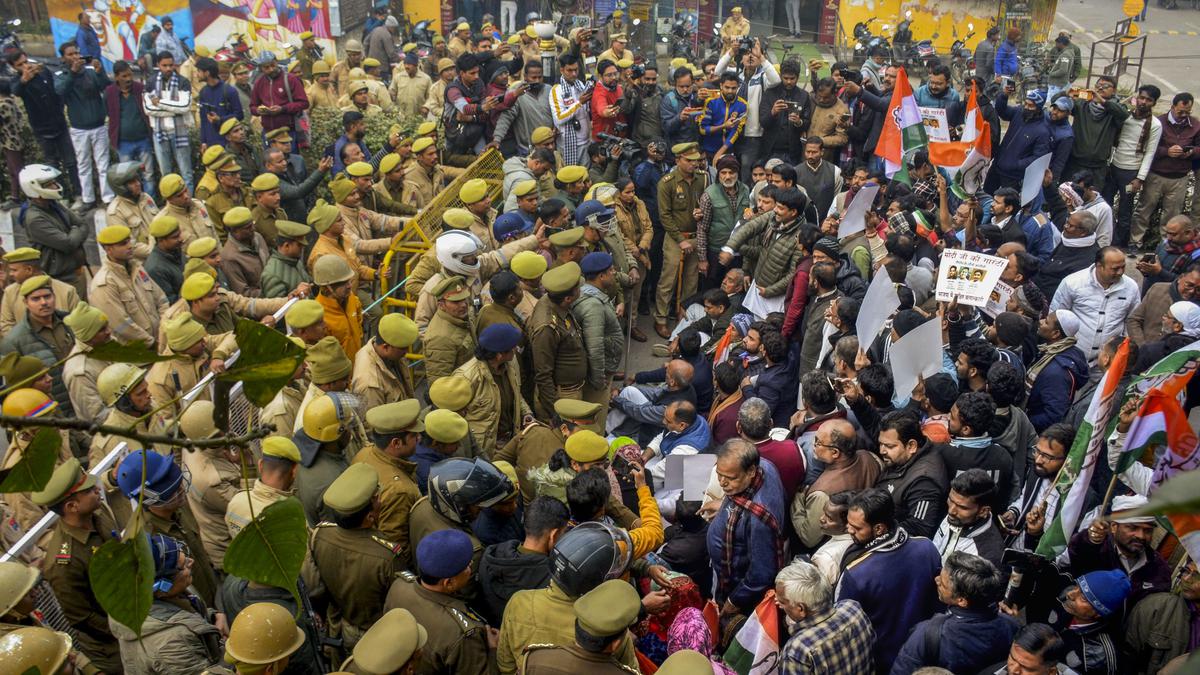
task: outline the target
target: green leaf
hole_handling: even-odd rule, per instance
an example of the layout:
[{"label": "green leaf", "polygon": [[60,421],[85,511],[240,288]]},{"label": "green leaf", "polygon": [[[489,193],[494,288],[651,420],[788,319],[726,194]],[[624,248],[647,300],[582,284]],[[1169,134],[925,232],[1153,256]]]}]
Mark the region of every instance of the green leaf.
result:
[{"label": "green leaf", "polygon": [[100,361],[116,363],[146,364],[180,358],[176,355],[166,355],[160,354],[141,343],[122,344],[114,340],[92,349],[89,353],[90,357]]},{"label": "green leaf", "polygon": [[224,558],[224,569],[227,573],[258,583],[288,590],[297,595],[297,582],[307,550],[308,530],[303,507],[295,497],[290,497],[268,506],[256,514],[254,520],[239,532],[229,545]]},{"label": "green leaf", "polygon": [[1200,470],[1191,470],[1177,475],[1167,480],[1152,493],[1146,505],[1130,511],[1130,515],[1143,516],[1153,515],[1200,514]]},{"label": "green leaf", "polygon": [[154,566],[150,543],[143,531],[141,509],[135,511],[122,539],[106,542],[94,553],[88,569],[90,585],[102,609],[113,619],[127,627],[140,637],[143,624],[148,615],[153,598]]},{"label": "green leaf", "polygon": [[57,461],[62,439],[57,429],[43,427],[38,430],[33,439],[24,450],[22,458],[10,469],[0,484],[0,494],[28,492],[37,492],[43,490],[51,478]]},{"label": "green leaf", "polygon": [[218,376],[217,380],[231,383],[241,381],[243,385],[243,392],[249,401],[260,408],[266,406],[283,387],[287,385],[305,357],[305,351],[281,333],[258,322],[240,319],[235,329],[235,338],[241,351],[237,360],[230,369]]}]

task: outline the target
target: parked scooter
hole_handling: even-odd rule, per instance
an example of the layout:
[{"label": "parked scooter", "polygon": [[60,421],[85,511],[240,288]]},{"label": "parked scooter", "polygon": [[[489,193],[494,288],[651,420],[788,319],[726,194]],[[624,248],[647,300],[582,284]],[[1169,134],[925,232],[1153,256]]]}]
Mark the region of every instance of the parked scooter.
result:
[{"label": "parked scooter", "polygon": [[965,46],[975,34],[973,23],[968,23],[968,35],[954,41],[951,48],[951,69],[952,81],[955,86],[960,86],[968,79],[974,76],[976,67],[972,51]]}]

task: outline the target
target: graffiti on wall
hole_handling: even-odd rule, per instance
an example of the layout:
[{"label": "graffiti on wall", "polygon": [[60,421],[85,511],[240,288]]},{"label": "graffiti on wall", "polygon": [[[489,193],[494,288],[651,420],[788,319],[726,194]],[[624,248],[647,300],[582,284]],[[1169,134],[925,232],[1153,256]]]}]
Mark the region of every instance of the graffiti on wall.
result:
[{"label": "graffiti on wall", "polygon": [[330,28],[327,0],[190,0],[190,11],[197,44],[206,46],[215,52],[240,38],[254,54],[269,50],[281,58],[293,52],[300,44],[299,34],[310,30],[321,46],[327,50],[334,46]]},{"label": "graffiti on wall", "polygon": [[103,59],[108,67],[117,60],[136,61],[141,35],[169,15],[174,21],[174,32],[190,46],[192,34],[188,0],[95,0],[88,2],[65,0],[47,0],[51,28],[56,48],[63,43],[74,41],[79,25],[78,15],[82,12],[98,35]]}]

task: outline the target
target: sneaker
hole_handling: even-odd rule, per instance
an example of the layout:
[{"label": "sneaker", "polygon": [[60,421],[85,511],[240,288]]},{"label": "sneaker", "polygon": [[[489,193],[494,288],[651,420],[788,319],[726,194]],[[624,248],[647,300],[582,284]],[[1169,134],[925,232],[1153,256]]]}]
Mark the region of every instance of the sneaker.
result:
[{"label": "sneaker", "polygon": [[657,343],[652,346],[651,352],[654,357],[664,358],[670,355],[670,349],[669,345],[661,343]]}]

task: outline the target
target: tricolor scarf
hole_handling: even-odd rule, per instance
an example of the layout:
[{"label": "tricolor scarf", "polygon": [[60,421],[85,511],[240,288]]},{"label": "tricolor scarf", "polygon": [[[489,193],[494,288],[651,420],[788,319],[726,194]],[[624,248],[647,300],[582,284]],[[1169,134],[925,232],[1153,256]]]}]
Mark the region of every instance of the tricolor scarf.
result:
[{"label": "tricolor scarf", "polygon": [[[730,511],[723,536],[724,544],[722,563],[722,573],[719,579],[720,595],[727,598],[731,589],[738,581],[733,572],[733,554],[736,529],[744,512],[748,512],[777,534],[782,533],[779,522],[762,503],[753,502],[753,498],[764,485],[764,471],[758,466],[754,477],[745,491],[736,495],[727,495],[727,499],[733,503],[737,508]],[[784,542],[782,536],[775,536],[775,553],[777,570],[785,566]]]},{"label": "tricolor scarf", "polygon": [[1181,274],[1190,264],[1200,257],[1200,238],[1195,238],[1181,245],[1177,245],[1168,240],[1165,243],[1166,252],[1177,256],[1171,265],[1170,271],[1177,276]]}]

